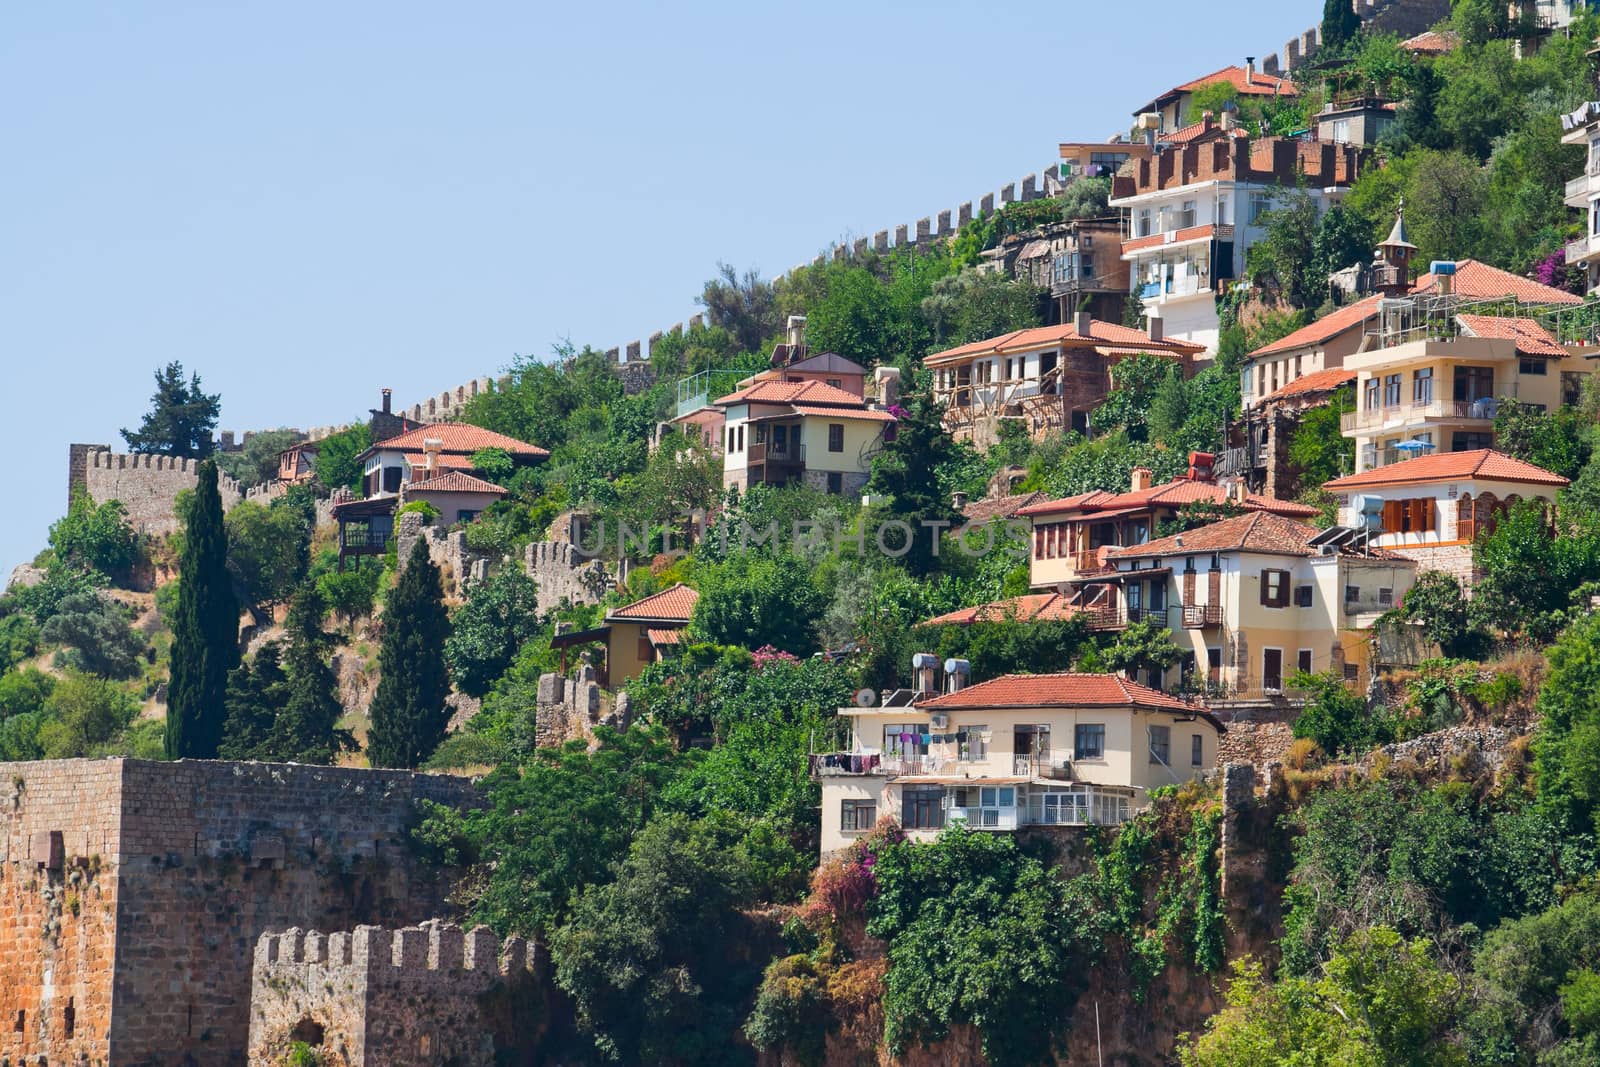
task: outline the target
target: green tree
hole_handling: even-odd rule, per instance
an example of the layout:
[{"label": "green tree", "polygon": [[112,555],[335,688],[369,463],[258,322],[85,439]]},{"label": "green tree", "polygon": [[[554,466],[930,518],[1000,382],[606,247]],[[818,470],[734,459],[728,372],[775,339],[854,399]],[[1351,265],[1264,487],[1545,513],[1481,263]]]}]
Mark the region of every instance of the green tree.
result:
[{"label": "green tree", "polygon": [[1489,637],[1471,618],[1464,592],[1457,578],[1447,572],[1428,570],[1418,574],[1412,586],[1404,595],[1398,610],[1401,620],[1419,625],[1426,640],[1438,644],[1446,658],[1478,658],[1488,651]]},{"label": "green tree", "polygon": [[1600,834],[1600,616],[1591,615],[1575,621],[1547,652],[1548,674],[1537,703],[1542,720],[1535,738],[1535,765],[1538,773],[1540,806],[1569,834]]},{"label": "green tree", "polygon": [[1498,404],[1495,417],[1495,449],[1570,479],[1577,479],[1593,454],[1593,423],[1579,410],[1567,406],[1548,413],[1540,406],[1505,397]]},{"label": "green tree", "polygon": [[131,452],[153,453],[186,458],[204,458],[211,455],[215,447],[213,434],[220,412],[220,394],[204,394],[199,374],[192,374],[186,384],[182,363],[174,361],[155,372],[156,390],[152,398],[152,410],[145,415],[138,431],[120,430]]},{"label": "green tree", "polygon": [[325,765],[333,763],[338,754],[355,746],[351,733],[336,726],[344,711],[338,697],[338,680],[329,663],[332,641],[322,627],[327,607],[315,585],[307,583],[292,599],[287,621],[288,643],[283,662],[287,679],[283,701],[275,717],[270,741],[276,760]]},{"label": "green tree", "polygon": [[[1560,536],[1553,536],[1547,504],[1537,500],[1522,502],[1513,507],[1490,533],[1481,535],[1473,549],[1474,564],[1481,573],[1471,604],[1476,619],[1512,634],[1521,633],[1538,640],[1549,641],[1567,624],[1575,596],[1589,582],[1600,580],[1600,517],[1572,508],[1562,508],[1559,519]],[[1528,581],[1530,575],[1540,575],[1542,580]]]},{"label": "green tree", "polygon": [[27,713],[40,711],[45,705],[55,686],[55,677],[34,668],[22,670],[13,670],[0,675],[0,720]]},{"label": "green tree", "polygon": [[248,434],[238,451],[218,452],[215,457],[220,470],[245,487],[275,481],[279,473],[281,453],[304,439],[304,435],[292,429],[277,429]]},{"label": "green tree", "polygon": [[1148,353],[1144,353],[1121,360],[1112,370],[1113,389],[1093,414],[1091,420],[1094,432],[1102,435],[1121,430],[1134,442],[1147,442],[1150,437],[1150,424],[1156,399],[1168,381],[1175,376],[1181,378],[1181,368],[1171,359]]},{"label": "green tree", "polygon": [[697,574],[700,595],[691,620],[691,631],[719,644],[740,646],[754,650],[768,646],[805,657],[818,649],[813,631],[826,606],[825,593],[814,581],[811,568],[802,560],[787,553],[774,555],[753,551],[741,552]]},{"label": "green tree", "polygon": [[168,758],[215,758],[221,738],[228,673],[238,664],[239,607],[227,571],[227,542],[215,463],[201,462],[194,499],[187,511],[180,567],[180,585],[173,627],[165,745]]},{"label": "green tree", "polygon": [[1161,674],[1182,662],[1189,654],[1173,640],[1171,631],[1159,622],[1148,619],[1141,619],[1131,623],[1118,633],[1114,641],[1103,653],[1104,662],[1110,670],[1122,672],[1136,679],[1154,672]]},{"label": "green tree", "polygon": [[922,312],[930,326],[935,342],[941,345],[958,345],[1038,325],[1040,320],[1038,310],[1041,291],[1030,283],[996,273],[986,273],[970,268],[957,274],[944,277],[933,283],[932,294],[921,301]]},{"label": "green tree", "polygon": [[333,613],[347,623],[371,613],[376,601],[378,586],[383,572],[375,568],[364,568],[345,571],[329,571],[318,576],[316,580],[319,591]]},{"label": "green tree", "polygon": [[480,449],[471,456],[471,464],[474,471],[480,476],[492,482],[501,483],[508,481],[515,472],[516,465],[514,459],[505,449],[497,448]]},{"label": "green tree", "polygon": [[1288,454],[1301,489],[1317,489],[1330,480],[1354,471],[1355,445],[1353,439],[1345,437],[1340,429],[1342,416],[1355,410],[1353,385],[1335,390],[1328,403],[1304,411],[1290,439]]},{"label": "green tree", "polygon": [[110,500],[97,506],[85,493],[74,494],[67,514],[50,527],[49,542],[60,562],[112,577],[126,577],[138,561],[140,554],[139,537],[127,522],[125,505],[119,500]]},{"label": "green tree", "polygon": [[1367,260],[1373,253],[1373,235],[1366,219],[1341,203],[1334,205],[1321,217],[1313,240],[1311,275],[1322,287],[1320,295],[1327,296],[1326,282],[1329,275]]},{"label": "green tree", "polygon": [[635,839],[613,882],[589,887],[576,898],[571,919],[552,937],[551,950],[556,982],[574,1001],[580,1027],[592,1035],[597,1049],[610,1061],[631,1064],[714,1064],[740,1061],[732,1037],[741,1021],[736,1008],[754,989],[759,972],[729,965],[730,946],[742,936],[743,924],[736,910],[749,896],[745,869],[729,844],[713,827],[669,814],[654,820]]},{"label": "green tree", "polygon": [[229,511],[224,520],[228,550],[228,567],[238,600],[257,617],[258,625],[271,622],[264,611],[267,607],[288,600],[306,576],[309,565],[310,528],[298,510],[285,507],[268,507],[247,499]]},{"label": "green tree", "polygon": [[431,558],[425,540],[418,539],[389,597],[384,612],[385,627],[380,652],[380,681],[370,708],[371,726],[368,743],[368,759],[375,767],[417,767],[444,738],[451,711],[446,702],[451,688],[443,650],[450,631],[439,570]]},{"label": "green tree", "polygon": [[719,262],[717,277],[707,281],[697,302],[706,308],[711,325],[728,331],[740,352],[759,352],[765,341],[779,332],[784,325],[772,285],[761,279],[757,271],[748,269],[742,277],[731,265]]},{"label": "green tree", "polygon": [[1277,205],[1262,218],[1266,233],[1248,250],[1248,271],[1257,282],[1271,278],[1285,299],[1293,308],[1306,309],[1319,307],[1327,298],[1327,277],[1317,275],[1316,241],[1320,233],[1316,204],[1303,186],[1283,193]]},{"label": "green tree", "polygon": [[[867,492],[886,495],[890,500],[879,516],[903,523],[911,530],[907,549],[901,559],[907,571],[922,577],[936,569],[937,532],[961,521],[947,496],[927,474],[945,467],[956,454],[954,444],[942,425],[942,410],[923,396],[912,398],[906,415],[898,421],[895,437],[874,460]],[[898,551],[903,544],[888,532],[883,538],[890,551]]]},{"label": "green tree", "polygon": [[53,616],[42,626],[41,635],[45,641],[66,646],[73,651],[63,659],[76,669],[110,679],[127,679],[138,674],[147,643],[144,637],[132,628],[125,610],[120,605],[106,600],[99,593],[79,593],[64,599]]},{"label": "green tree", "polygon": [[1060,197],[1062,217],[1067,221],[1108,217],[1115,214],[1108,205],[1112,187],[1112,177],[1084,177],[1074,181]]},{"label": "green tree", "polygon": [[537,589],[534,583],[518,565],[508,565],[489,577],[470,586],[466,603],[453,616],[451,634],[445,645],[445,657],[453,678],[460,690],[480,698],[510,665],[523,643],[540,630]]},{"label": "green tree", "polygon": [[38,741],[44,758],[52,759],[84,757],[97,754],[124,731],[136,716],[138,709],[131,695],[114,682],[70,670],[52,689],[45,706],[48,716],[39,726]]},{"label": "green tree", "polygon": [[1309,674],[1301,672],[1290,678],[1291,688],[1307,691],[1306,704],[1293,728],[1294,737],[1313,739],[1327,754],[1359,754],[1372,746],[1393,740],[1393,722],[1369,710],[1363,697],[1349,688],[1338,673]]},{"label": "green tree", "polygon": [[272,732],[278,709],[288,701],[287,678],[281,666],[282,643],[270,640],[259,648],[251,661],[242,663],[229,676],[224,705],[226,717],[218,754],[221,759],[236,760],[273,761]]},{"label": "green tree", "polygon": [[1361,26],[1360,18],[1348,0],[1325,0],[1323,16],[1319,35],[1322,47],[1335,55],[1348,44],[1357,39]]},{"label": "green tree", "polygon": [[369,427],[366,423],[359,423],[322,439],[317,442],[317,454],[314,465],[317,481],[328,490],[344,488],[359,489],[364,466],[358,457],[373,444]]}]

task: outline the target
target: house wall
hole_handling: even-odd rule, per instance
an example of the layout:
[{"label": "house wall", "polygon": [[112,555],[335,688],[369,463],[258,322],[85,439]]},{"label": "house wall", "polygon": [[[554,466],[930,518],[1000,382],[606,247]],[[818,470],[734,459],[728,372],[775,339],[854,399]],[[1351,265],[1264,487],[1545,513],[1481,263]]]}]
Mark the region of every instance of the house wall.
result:
[{"label": "house wall", "polygon": [[609,622],[611,628],[607,648],[607,681],[613,690],[619,690],[628,682],[638,677],[644,668],[656,660],[653,649],[648,657],[640,655],[640,644],[646,633],[646,627],[628,622]]},{"label": "house wall", "polygon": [[[874,451],[880,446],[884,423],[875,421],[807,416],[802,421],[801,429],[807,474],[814,472],[830,472],[864,474],[870,470],[869,452]],[[844,426],[842,452],[828,451],[829,428],[832,424]]]},{"label": "house wall", "polygon": [[1539,499],[1553,502],[1554,492],[1550,487],[1489,480],[1470,480],[1459,482],[1385,486],[1345,492],[1337,496],[1340,524],[1355,527],[1365,525],[1358,504],[1363,498],[1385,500],[1428,499],[1434,501],[1435,529],[1427,532],[1383,533],[1372,539],[1376,547],[1398,550],[1470,545],[1458,529],[1458,501],[1467,494],[1475,498],[1487,492],[1503,503],[1511,495],[1523,500]]},{"label": "house wall", "polygon": [[1242,369],[1241,387],[1246,409],[1250,408],[1272,393],[1310,373],[1327,369],[1338,369],[1344,366],[1346,357],[1355,354],[1361,347],[1365,337],[1364,324],[1348,329],[1323,342],[1301,346],[1247,362]]},{"label": "house wall", "polygon": [[406,502],[423,501],[438,509],[440,515],[439,522],[443,525],[449,525],[460,521],[463,510],[477,515],[502,498],[502,493],[430,492],[406,488],[405,497]]}]

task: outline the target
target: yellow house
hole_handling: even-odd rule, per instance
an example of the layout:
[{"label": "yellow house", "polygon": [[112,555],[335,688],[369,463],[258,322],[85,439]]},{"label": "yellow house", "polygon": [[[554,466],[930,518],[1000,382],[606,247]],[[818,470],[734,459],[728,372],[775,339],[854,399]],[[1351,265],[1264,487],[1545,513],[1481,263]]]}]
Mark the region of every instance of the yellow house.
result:
[{"label": "yellow house", "polygon": [[1332,673],[1364,687],[1374,668],[1372,627],[1378,616],[1396,606],[1414,582],[1416,563],[1380,549],[1358,551],[1313,527],[1265,512],[1254,512],[1109,553],[1112,572],[1084,580],[1104,587],[1124,622],[1150,620],[1168,628],[1192,656],[1171,671],[1144,679],[1150,686],[1180,686],[1236,699],[1280,695],[1295,672]]},{"label": "yellow house", "polygon": [[1451,321],[1431,318],[1418,301],[1418,311],[1395,312],[1396,318],[1385,324],[1402,343],[1346,356],[1344,367],[1357,373],[1355,410],[1342,417],[1342,432],[1356,441],[1356,473],[1434,453],[1488,449],[1494,447],[1494,422],[1500,403],[1507,398],[1549,410],[1577,402],[1594,365],[1577,350],[1564,347],[1534,320],[1458,313]]},{"label": "yellow house", "polygon": [[724,487],[743,490],[753,484],[781,485],[796,481],[833,494],[858,494],[867,482],[873,457],[893,435],[896,421],[887,411],[871,407],[861,397],[824,382],[765,380],[718,399],[714,404],[723,411]]},{"label": "yellow house", "polygon": [[563,649],[604,642],[606,649],[606,665],[601,680],[604,687],[615,690],[637,677],[645,667],[658,661],[680,644],[698,599],[697,591],[681,583],[630,604],[615,609],[606,616],[603,625],[594,629],[555,635],[550,647]]},{"label": "yellow house", "polygon": [[939,696],[924,693],[909,706],[840,709],[851,725],[851,750],[812,756],[812,769],[822,788],[822,853],[838,851],[888,816],[912,838],[927,841],[952,824],[1005,833],[1027,826],[1066,827],[1121,823],[1146,805],[1148,790],[1209,773],[1216,765],[1221,723],[1203,709],[1113,674],[1007,675]]}]

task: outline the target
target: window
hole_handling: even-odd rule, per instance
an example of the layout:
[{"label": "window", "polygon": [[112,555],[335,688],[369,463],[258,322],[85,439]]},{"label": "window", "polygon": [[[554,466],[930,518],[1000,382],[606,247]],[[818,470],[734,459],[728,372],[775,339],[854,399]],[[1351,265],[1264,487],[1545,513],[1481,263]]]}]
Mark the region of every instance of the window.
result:
[{"label": "window", "polygon": [[1177,217],[1177,226],[1181,229],[1191,228],[1196,225],[1197,207],[1197,200],[1187,200],[1182,202],[1181,209]]},{"label": "window", "polygon": [[1263,649],[1263,665],[1262,676],[1263,688],[1270,692],[1280,692],[1283,687],[1283,650],[1275,648]]},{"label": "window", "polygon": [[871,831],[877,823],[876,806],[875,801],[845,799],[841,805],[841,831],[845,833],[858,833]]},{"label": "window", "polygon": [[767,428],[765,424],[758,424],[753,429],[753,443],[758,444],[762,444],[766,443],[767,437]]},{"label": "window", "polygon": [[1203,753],[1204,747],[1202,735],[1196,734],[1191,736],[1191,766],[1195,767],[1199,767],[1203,766]]},{"label": "window", "polygon": [[1335,120],[1332,126],[1332,140],[1337,143],[1350,143],[1350,128],[1351,124],[1348,118]]},{"label": "window", "polygon": [[1313,652],[1309,649],[1299,649],[1297,657],[1297,668],[1300,672],[1307,673],[1312,673],[1313,665]]},{"label": "window", "polygon": [[402,469],[398,467],[384,467],[382,477],[383,491],[390,493],[398,492],[401,486],[402,478]]},{"label": "window", "polygon": [[1493,368],[1485,367],[1456,367],[1454,374],[1454,401],[1462,403],[1469,403],[1491,398],[1494,394],[1494,375]]},{"label": "window", "polygon": [[1413,403],[1420,405],[1431,403],[1433,398],[1433,368],[1422,368],[1413,372]]},{"label": "window", "polygon": [[1260,581],[1260,601],[1263,606],[1278,608],[1286,607],[1289,602],[1290,572],[1281,570],[1262,570]]},{"label": "window", "polygon": [[899,758],[928,755],[927,724],[885,724],[884,729],[884,740],[883,749],[884,755]]},{"label": "window", "polygon": [[1560,377],[1561,389],[1561,403],[1566,406],[1575,406],[1581,402],[1584,384],[1588,375],[1580,372],[1562,372]]},{"label": "window", "polygon": [[903,824],[906,829],[923,829],[936,830],[944,828],[943,790],[939,788],[907,787],[902,791]]},{"label": "window", "polygon": [[1347,585],[1345,588],[1345,599],[1346,603],[1353,603],[1359,601],[1360,597],[1360,587],[1353,585]]},{"label": "window", "polygon": [[966,725],[958,728],[956,732],[958,749],[958,759],[962,762],[981,762],[988,758],[987,745],[984,735],[988,733],[988,727],[983,725]]},{"label": "window", "polygon": [[1217,221],[1219,225],[1225,226],[1229,225],[1231,221],[1229,207],[1229,200],[1228,196],[1224,195],[1219,197],[1217,205]]},{"label": "window", "polygon": [[1171,728],[1167,726],[1150,726],[1149,730],[1150,742],[1150,762],[1170,765],[1170,754]]},{"label": "window", "polygon": [[480,513],[479,511],[467,509],[462,509],[457,512],[457,521],[461,523],[470,523],[476,521]]},{"label": "window", "polygon": [[827,492],[833,495],[842,495],[842,474],[839,472],[829,472],[827,476]]},{"label": "window", "polygon": [[655,661],[654,647],[646,634],[642,634],[637,638],[636,651],[637,659],[641,662],[647,664]]},{"label": "window", "polygon": [[1343,677],[1346,682],[1354,682],[1359,681],[1359,669],[1357,664],[1351,663],[1346,663],[1343,667]]},{"label": "window", "polygon": [[1401,403],[1402,383],[1402,374],[1388,374],[1384,380],[1384,396],[1383,401],[1385,407],[1396,407]]},{"label": "window", "polygon": [[996,828],[1002,825],[1003,817],[1009,820],[1016,808],[1017,792],[1016,787],[968,787],[955,790],[955,806],[964,810],[969,825],[981,828]]},{"label": "window", "polygon": [[1532,359],[1523,358],[1519,362],[1519,373],[1523,375],[1545,376],[1549,371],[1545,360],[1536,358]]},{"label": "window", "polygon": [[1098,760],[1104,758],[1105,733],[1105,724],[1080,724],[1075,727],[1074,750],[1074,758],[1078,760]]},{"label": "window", "polygon": [[1250,193],[1249,225],[1256,225],[1260,223],[1262,216],[1272,209],[1272,198],[1269,193],[1259,191]]},{"label": "window", "polygon": [[1384,533],[1422,533],[1433,532],[1436,528],[1436,504],[1431,498],[1415,498],[1407,500],[1391,500],[1383,502],[1382,529]]},{"label": "window", "polygon": [[1363,409],[1369,411],[1376,410],[1380,405],[1380,390],[1381,384],[1378,378],[1370,378],[1365,381],[1364,388],[1364,400]]},{"label": "window", "polygon": [[842,379],[826,379],[825,384],[833,388],[842,388]]},{"label": "window", "polygon": [[1152,231],[1152,213],[1150,209],[1146,208],[1138,212],[1136,225],[1137,231],[1136,235],[1141,237],[1151,235]]},{"label": "window", "polygon": [[1378,597],[1379,605],[1383,607],[1392,607],[1394,602],[1393,589],[1385,587],[1380,587],[1378,591]]},{"label": "window", "polygon": [[742,452],[745,451],[745,427],[742,425],[737,428],[738,451]]},{"label": "window", "polygon": [[1455,432],[1452,436],[1451,450],[1455,452],[1470,451],[1493,448],[1493,434],[1486,432]]},{"label": "window", "polygon": [[828,451],[840,453],[844,452],[844,424],[830,424],[828,428]]},{"label": "window", "polygon": [[785,454],[788,450],[789,439],[787,426],[779,425],[772,428],[772,451],[777,454]]},{"label": "window", "polygon": [[1314,591],[1312,585],[1303,585],[1295,588],[1294,601],[1296,606],[1302,608],[1308,608],[1313,606]]}]

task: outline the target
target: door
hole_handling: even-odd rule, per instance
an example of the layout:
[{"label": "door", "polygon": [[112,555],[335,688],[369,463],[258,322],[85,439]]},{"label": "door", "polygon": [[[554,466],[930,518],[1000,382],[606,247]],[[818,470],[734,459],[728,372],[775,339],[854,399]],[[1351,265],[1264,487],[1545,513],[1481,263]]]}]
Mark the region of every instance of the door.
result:
[{"label": "door", "polygon": [[1283,663],[1283,650],[1270,648],[1263,651],[1263,688],[1269,691],[1281,691],[1282,687]]}]

